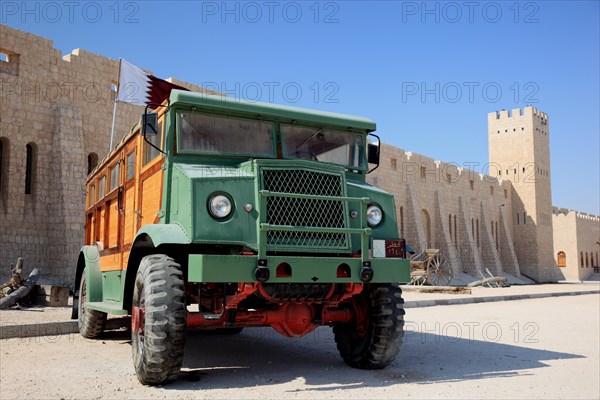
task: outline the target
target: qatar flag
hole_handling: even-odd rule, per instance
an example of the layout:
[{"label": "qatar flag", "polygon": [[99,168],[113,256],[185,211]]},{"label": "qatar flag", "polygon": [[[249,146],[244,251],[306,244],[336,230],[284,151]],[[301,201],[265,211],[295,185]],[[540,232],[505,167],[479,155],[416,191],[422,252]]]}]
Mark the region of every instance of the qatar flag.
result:
[{"label": "qatar flag", "polygon": [[173,84],[149,74],[145,72],[140,68],[121,59],[117,101],[122,102],[145,106],[149,104],[161,104],[164,100],[168,98],[172,89],[187,90],[186,88]]}]

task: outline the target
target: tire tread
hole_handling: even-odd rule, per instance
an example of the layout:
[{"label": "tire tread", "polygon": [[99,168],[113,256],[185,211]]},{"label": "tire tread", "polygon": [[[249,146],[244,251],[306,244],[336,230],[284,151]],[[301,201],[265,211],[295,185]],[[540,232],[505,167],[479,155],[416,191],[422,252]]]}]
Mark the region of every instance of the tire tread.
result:
[{"label": "tire tread", "polygon": [[384,368],[393,362],[396,357],[404,336],[404,309],[401,288],[396,284],[378,285],[372,284],[367,287],[367,292],[369,307],[369,324],[365,338],[358,340],[353,336],[355,327],[351,325],[338,325],[333,328],[334,335],[338,350],[344,361],[349,365],[355,368],[366,369],[379,369]]},{"label": "tire tread", "polygon": [[187,312],[184,300],[184,281],[181,266],[171,258],[165,255],[153,255],[142,258],[136,279],[136,292],[139,279],[146,290],[145,301],[146,312],[145,316],[144,349],[141,354],[137,354],[137,344],[132,336],[132,348],[136,373],[140,382],[146,385],[160,385],[177,379],[183,360]]},{"label": "tire tread", "polygon": [[[78,326],[80,333],[84,338],[91,339],[98,338],[104,331],[108,314],[96,310],[88,309],[83,312],[84,304],[79,303],[80,308],[78,312],[79,313]],[[80,289],[80,297],[81,295],[81,289],[86,283],[85,272],[81,278]]]}]

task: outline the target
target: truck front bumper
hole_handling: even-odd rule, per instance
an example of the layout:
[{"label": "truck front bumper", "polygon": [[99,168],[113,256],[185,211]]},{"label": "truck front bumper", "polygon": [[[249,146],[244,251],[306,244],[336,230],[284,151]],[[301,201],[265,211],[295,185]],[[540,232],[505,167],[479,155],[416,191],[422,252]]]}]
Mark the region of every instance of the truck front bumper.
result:
[{"label": "truck front bumper", "polygon": [[[266,266],[269,270],[269,283],[361,283],[360,274],[363,267],[363,260],[359,258],[327,257],[312,256],[304,257],[267,256],[262,260],[266,260]],[[191,254],[188,260],[188,281],[193,282],[257,282],[255,272],[259,261],[257,256],[228,255],[207,255]],[[407,283],[410,279],[410,263],[409,259],[391,258],[375,258],[369,260],[373,273],[372,283]],[[350,276],[339,276],[340,266],[343,271],[350,271]],[[284,263],[290,267],[280,268]]]}]

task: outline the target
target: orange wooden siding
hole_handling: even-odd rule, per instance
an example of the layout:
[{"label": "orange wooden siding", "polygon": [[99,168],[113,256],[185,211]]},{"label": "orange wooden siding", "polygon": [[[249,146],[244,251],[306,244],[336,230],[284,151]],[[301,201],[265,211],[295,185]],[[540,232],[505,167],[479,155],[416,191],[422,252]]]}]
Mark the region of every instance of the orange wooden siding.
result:
[{"label": "orange wooden siding", "polygon": [[105,207],[103,207],[100,212],[100,216],[98,226],[99,227],[98,232],[99,233],[97,237],[98,241],[99,241],[103,244],[104,248],[107,248],[107,244],[105,241],[105,234],[106,228],[105,230],[106,222],[106,216]]},{"label": "orange wooden siding", "polygon": [[132,187],[126,190],[124,195],[125,199],[124,202],[125,206],[124,237],[124,243],[127,244],[132,242],[135,236],[136,231],[135,227],[135,223],[137,215],[134,212],[135,189],[132,185]]},{"label": "orange wooden siding", "polygon": [[130,253],[130,251],[124,251],[122,254],[122,269],[125,270],[127,269],[127,264],[129,259]]},{"label": "orange wooden siding", "polygon": [[[158,153],[156,157],[145,165],[142,165],[147,146],[137,130],[127,140],[98,167],[88,180],[86,189],[86,214],[85,245],[92,245],[97,241],[101,242],[103,249],[100,260],[100,268],[102,272],[127,269],[131,246],[137,232],[141,226],[154,223],[161,207],[163,178],[164,174],[161,167],[165,159]],[[110,173],[119,164],[118,174]],[[163,143],[164,138],[162,134],[158,143]],[[163,121],[161,117],[159,126],[163,127]],[[162,118],[165,111],[159,112]]]},{"label": "orange wooden siding", "polygon": [[119,245],[118,241],[119,233],[119,220],[118,199],[113,199],[115,200],[110,201],[108,211],[109,209],[108,226],[108,241],[107,248],[111,248],[115,247]]},{"label": "orange wooden siding", "polygon": [[102,272],[120,270],[121,268],[121,253],[116,253],[114,254],[108,255],[100,257],[100,269]]},{"label": "orange wooden siding", "polygon": [[163,175],[163,171],[160,170],[142,182],[142,209],[141,211],[142,215],[141,226],[154,223],[161,205],[162,195],[161,191]]}]

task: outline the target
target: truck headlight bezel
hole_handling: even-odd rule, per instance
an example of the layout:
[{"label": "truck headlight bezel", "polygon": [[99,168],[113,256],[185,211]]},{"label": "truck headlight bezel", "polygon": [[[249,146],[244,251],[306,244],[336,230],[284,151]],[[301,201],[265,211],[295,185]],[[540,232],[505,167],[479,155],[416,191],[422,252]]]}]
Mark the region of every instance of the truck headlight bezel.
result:
[{"label": "truck headlight bezel", "polygon": [[210,196],[208,202],[207,207],[210,214],[213,218],[217,220],[222,221],[228,218],[232,215],[234,209],[234,205],[233,201],[231,197],[224,193],[215,193]]},{"label": "truck headlight bezel", "polygon": [[367,211],[367,222],[369,226],[374,227],[380,225],[383,220],[384,216],[384,215],[383,211],[379,205],[375,204],[372,204],[368,206]]}]

